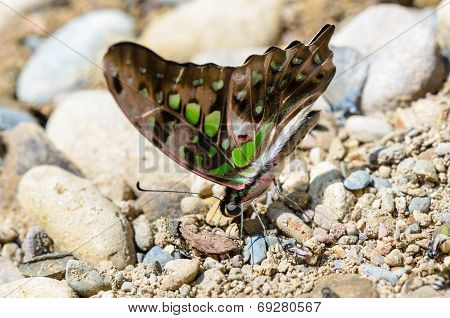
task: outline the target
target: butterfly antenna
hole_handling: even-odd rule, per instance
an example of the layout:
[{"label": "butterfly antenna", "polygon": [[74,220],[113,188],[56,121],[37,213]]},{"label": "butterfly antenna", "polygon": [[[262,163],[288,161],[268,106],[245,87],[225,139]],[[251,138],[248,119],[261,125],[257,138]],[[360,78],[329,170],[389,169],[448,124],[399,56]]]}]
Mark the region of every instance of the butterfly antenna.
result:
[{"label": "butterfly antenna", "polygon": [[[196,195],[200,195],[200,193],[186,191],[168,190],[160,190],[148,189],[144,189],[140,186],[140,182],[139,181],[136,183],[136,187],[139,191],[144,192],[166,193],[188,194]],[[222,202],[223,200],[213,195],[210,197],[213,197]]]}]

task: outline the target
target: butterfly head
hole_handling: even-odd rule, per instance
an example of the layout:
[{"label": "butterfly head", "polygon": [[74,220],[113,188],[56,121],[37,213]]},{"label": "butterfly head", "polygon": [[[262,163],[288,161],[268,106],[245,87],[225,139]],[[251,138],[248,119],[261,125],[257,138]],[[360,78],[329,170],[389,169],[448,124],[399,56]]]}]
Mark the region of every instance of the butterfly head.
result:
[{"label": "butterfly head", "polygon": [[227,188],[226,191],[224,199],[222,200],[221,207],[221,211],[227,216],[231,217],[235,217],[240,216],[243,212],[243,195],[244,197],[243,191],[239,191],[231,188]]}]

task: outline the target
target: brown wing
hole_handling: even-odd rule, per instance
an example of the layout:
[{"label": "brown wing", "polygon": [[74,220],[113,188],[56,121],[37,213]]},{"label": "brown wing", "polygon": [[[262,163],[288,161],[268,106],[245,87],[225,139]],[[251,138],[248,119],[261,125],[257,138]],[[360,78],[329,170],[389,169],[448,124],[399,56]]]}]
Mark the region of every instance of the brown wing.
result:
[{"label": "brown wing", "polygon": [[227,155],[230,147],[226,144],[227,134],[225,122],[226,118],[226,94],[233,68],[214,65],[179,64],[165,60],[150,50],[135,43],[124,42],[113,45],[106,54],[104,58],[105,77],[109,88],[124,113],[143,135],[168,156],[184,167],[205,178],[217,183],[240,189],[246,180],[240,176]]},{"label": "brown wing", "polygon": [[[244,65],[235,69],[231,76],[228,99],[228,128],[229,134],[237,145],[238,149],[243,148],[240,155],[250,160],[239,166],[245,169],[250,166],[265,154],[275,145],[286,127],[301,111],[311,105],[325,90],[331,81],[335,73],[335,67],[332,62],[332,51],[327,47],[334,31],[334,26],[326,24],[307,46],[297,41],[292,43],[284,50],[274,47],[270,48],[262,55],[256,55],[249,57]],[[255,148],[249,156],[248,148]],[[253,170],[258,171],[258,167],[253,166]],[[237,153],[233,158],[240,158]],[[300,132],[295,139],[299,139]],[[309,126],[312,121],[308,121]]]}]

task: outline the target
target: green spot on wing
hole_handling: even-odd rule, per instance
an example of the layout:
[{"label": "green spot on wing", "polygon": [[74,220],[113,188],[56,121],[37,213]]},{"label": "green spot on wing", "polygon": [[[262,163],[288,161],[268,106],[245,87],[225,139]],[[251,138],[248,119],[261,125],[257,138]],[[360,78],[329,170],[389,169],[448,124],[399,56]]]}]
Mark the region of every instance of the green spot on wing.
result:
[{"label": "green spot on wing", "polygon": [[229,147],[230,143],[228,138],[226,138],[222,141],[221,145],[224,150],[227,150]]},{"label": "green spot on wing", "polygon": [[262,125],[258,132],[256,136],[255,143],[255,147],[258,148],[269,132],[272,126],[272,123],[267,123],[263,125]]},{"label": "green spot on wing", "polygon": [[274,91],[275,87],[273,86],[268,86],[267,89],[267,93],[270,94]]},{"label": "green spot on wing", "polygon": [[141,88],[139,91],[139,94],[143,97],[148,97],[148,92],[147,88],[143,87],[145,88]]},{"label": "green spot on wing", "polygon": [[201,167],[203,162],[203,157],[200,155],[195,155],[195,158],[197,165]]},{"label": "green spot on wing", "polygon": [[221,116],[220,111],[214,111],[205,117],[204,124],[205,125],[204,130],[206,135],[210,137],[212,137],[216,135],[219,129]]},{"label": "green spot on wing", "polygon": [[211,170],[212,173],[218,175],[222,175],[222,176],[232,171],[232,167],[227,163],[222,164],[222,165],[215,169]]},{"label": "green spot on wing", "polygon": [[301,81],[305,80],[306,76],[302,73],[299,73],[295,78],[295,79],[297,82],[301,82]]},{"label": "green spot on wing", "polygon": [[156,98],[157,103],[160,104],[162,103],[163,99],[163,93],[164,92],[161,91],[157,92],[155,96]]},{"label": "green spot on wing", "polygon": [[179,156],[183,158],[185,158],[185,148],[186,147],[182,146],[180,147],[179,148]]},{"label": "green spot on wing", "polygon": [[303,59],[298,58],[294,57],[292,60],[292,64],[295,65],[300,65],[303,61]]},{"label": "green spot on wing", "polygon": [[245,143],[239,148],[237,148],[233,149],[232,154],[232,158],[235,165],[240,168],[247,166],[253,158],[253,157],[255,153],[255,142],[251,141]]},{"label": "green spot on wing", "polygon": [[263,80],[263,75],[260,73],[256,71],[252,71],[252,75],[251,78],[252,84],[253,86],[257,84],[261,81]]},{"label": "green spot on wing", "polygon": [[172,94],[170,95],[169,96],[169,107],[174,110],[178,110],[180,105],[181,97],[180,99],[180,94]]},{"label": "green spot on wing", "polygon": [[217,152],[216,148],[212,146],[211,145],[209,149],[209,153],[208,155],[210,158],[214,157]]},{"label": "green spot on wing", "polygon": [[281,64],[279,64],[274,60],[272,60],[270,64],[270,66],[272,70],[277,72],[281,71],[281,67],[282,68]]},{"label": "green spot on wing", "polygon": [[321,64],[322,62],[320,55],[317,53],[314,57],[314,63],[317,64]]},{"label": "green spot on wing", "polygon": [[155,125],[156,121],[155,117],[149,117],[147,121],[148,126],[151,128],[153,128]]},{"label": "green spot on wing", "polygon": [[217,81],[213,81],[212,83],[212,87],[214,91],[218,91],[223,88],[224,84],[223,80],[219,80]]},{"label": "green spot on wing", "polygon": [[201,78],[193,80],[192,85],[195,87],[202,85],[204,81],[203,78]]},{"label": "green spot on wing", "polygon": [[186,110],[185,115],[186,119],[190,124],[195,125],[199,122],[200,114],[200,105],[196,103],[188,103],[186,106]]},{"label": "green spot on wing", "polygon": [[199,139],[198,135],[194,136],[194,138],[192,140],[193,143],[197,143]]}]

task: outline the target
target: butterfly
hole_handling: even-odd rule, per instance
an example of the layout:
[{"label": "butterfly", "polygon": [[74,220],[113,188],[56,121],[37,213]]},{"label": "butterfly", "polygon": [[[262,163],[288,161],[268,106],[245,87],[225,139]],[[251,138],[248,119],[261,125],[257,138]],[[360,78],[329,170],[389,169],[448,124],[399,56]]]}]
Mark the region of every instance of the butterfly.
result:
[{"label": "butterfly", "polygon": [[212,63],[201,65],[190,63],[181,64],[166,60],[147,48],[131,42],[121,42],[111,46],[103,58],[104,73],[108,87],[117,103],[131,122],[143,135],[166,155],[185,168],[206,179],[226,187],[225,195],[220,204],[222,213],[231,217],[242,215],[244,203],[254,200],[266,192],[276,177],[274,170],[288,154],[292,153],[303,138],[318,122],[319,112],[311,109],[312,104],[326,89],[335,74],[335,67],[332,61],[333,54],[328,46],[335,27],[326,24],[307,45],[295,40],[284,49],[270,47],[263,55],[251,55],[240,67],[223,67]]}]

